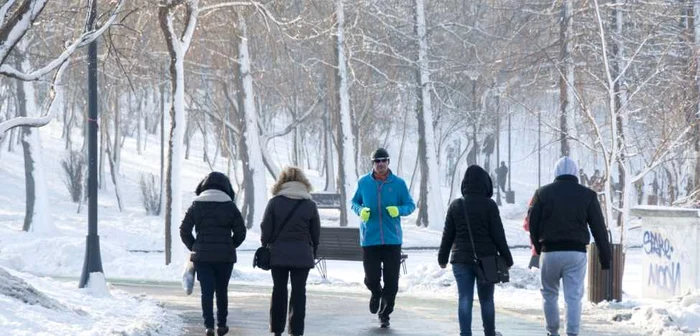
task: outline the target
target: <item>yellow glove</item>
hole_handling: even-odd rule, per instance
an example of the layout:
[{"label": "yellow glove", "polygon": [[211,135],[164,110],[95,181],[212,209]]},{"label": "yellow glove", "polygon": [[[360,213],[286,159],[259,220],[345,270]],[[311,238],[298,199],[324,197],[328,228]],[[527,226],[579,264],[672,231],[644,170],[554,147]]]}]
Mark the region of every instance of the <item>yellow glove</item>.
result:
[{"label": "yellow glove", "polygon": [[394,206],[390,206],[386,207],[386,209],[388,212],[390,216],[394,218],[399,216],[399,212],[398,207]]},{"label": "yellow glove", "polygon": [[360,219],[364,222],[365,222],[369,219],[370,215],[370,209],[366,207],[365,207],[361,209],[360,214]]}]

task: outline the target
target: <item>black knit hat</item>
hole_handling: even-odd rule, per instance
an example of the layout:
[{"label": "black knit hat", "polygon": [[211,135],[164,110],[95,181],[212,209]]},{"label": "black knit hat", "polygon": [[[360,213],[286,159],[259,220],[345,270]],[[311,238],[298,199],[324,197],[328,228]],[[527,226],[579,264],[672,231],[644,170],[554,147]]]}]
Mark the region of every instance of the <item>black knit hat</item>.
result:
[{"label": "black knit hat", "polygon": [[381,159],[389,159],[389,153],[383,148],[378,148],[372,153],[371,158],[372,160]]}]

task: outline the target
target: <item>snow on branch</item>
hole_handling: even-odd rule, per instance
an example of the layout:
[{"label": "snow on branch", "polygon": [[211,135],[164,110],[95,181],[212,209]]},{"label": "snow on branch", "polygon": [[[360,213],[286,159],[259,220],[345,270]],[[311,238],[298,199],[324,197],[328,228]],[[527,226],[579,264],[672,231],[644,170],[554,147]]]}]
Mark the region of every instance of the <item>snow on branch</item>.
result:
[{"label": "snow on branch", "polygon": [[55,74],[49,93],[49,101],[47,111],[45,115],[37,118],[25,117],[17,117],[0,123],[0,141],[6,132],[11,129],[19,126],[38,127],[44,126],[50,122],[56,113],[59,104],[56,104],[57,101],[62,101],[63,93],[63,89],[61,80],[64,73],[71,61],[67,60],[62,64],[61,64],[58,70]]},{"label": "snow on branch", "polygon": [[[10,52],[19,41],[32,26],[38,16],[47,4],[48,0],[25,0],[16,10],[12,15],[12,17],[0,26],[0,64],[3,64]],[[10,9],[14,1],[9,1],[2,6],[1,10],[6,11]],[[2,20],[5,20],[3,15]]]},{"label": "snow on branch", "polygon": [[253,6],[256,10],[262,14],[266,21],[266,26],[269,28],[267,24],[267,19],[273,22],[277,25],[282,26],[292,24],[300,20],[302,18],[298,17],[289,21],[282,21],[278,19],[261,3],[257,1],[234,1],[232,2],[226,2],[202,7],[200,11],[205,15],[206,12],[213,11],[219,9],[230,7],[243,6]]},{"label": "snow on branch", "polygon": [[125,0],[119,0],[116,6],[112,9],[110,17],[108,19],[99,29],[85,32],[65,49],[59,56],[41,68],[29,73],[25,73],[18,70],[8,64],[4,64],[0,65],[0,74],[3,75],[27,81],[33,81],[37,80],[64,64],[67,60],[77,49],[86,45],[93,41],[106,31],[112,24],[118,15],[121,8]]}]

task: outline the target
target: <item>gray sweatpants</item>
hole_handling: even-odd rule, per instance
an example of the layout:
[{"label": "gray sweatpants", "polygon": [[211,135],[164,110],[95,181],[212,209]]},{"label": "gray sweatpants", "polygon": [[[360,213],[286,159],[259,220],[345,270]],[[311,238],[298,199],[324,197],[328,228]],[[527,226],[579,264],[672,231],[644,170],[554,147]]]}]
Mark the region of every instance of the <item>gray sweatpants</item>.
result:
[{"label": "gray sweatpants", "polygon": [[560,324],[558,301],[560,279],[563,280],[563,287],[566,306],[566,331],[568,336],[579,335],[582,305],[581,301],[584,293],[584,281],[587,264],[587,256],[585,252],[567,251],[557,251],[555,252],[545,252],[541,254],[540,262],[543,303],[546,325],[546,330],[553,336],[558,336]]}]

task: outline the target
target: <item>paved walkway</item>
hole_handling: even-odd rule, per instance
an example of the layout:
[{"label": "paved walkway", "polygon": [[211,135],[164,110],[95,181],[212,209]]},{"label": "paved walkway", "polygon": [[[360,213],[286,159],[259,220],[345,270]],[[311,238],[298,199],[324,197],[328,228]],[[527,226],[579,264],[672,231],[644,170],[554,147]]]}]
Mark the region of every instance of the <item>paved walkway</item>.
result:
[{"label": "paved walkway", "polygon": [[[433,299],[417,298],[399,293],[396,310],[392,315],[391,329],[380,329],[375,316],[369,313],[367,307],[367,296],[356,293],[343,293],[318,290],[309,285],[307,289],[307,311],[305,335],[399,335],[403,336],[460,335],[456,314],[456,302]],[[271,288],[267,287],[232,284],[229,288],[229,319],[230,335],[267,335],[269,304]],[[171,309],[181,316],[186,323],[181,335],[204,335],[203,331],[198,286],[192,296],[185,296],[179,284],[175,283],[153,283],[143,284],[111,283],[132,293],[143,293],[162,302],[166,309]],[[497,329],[505,336],[515,336],[546,335],[541,322],[519,313],[497,310]],[[611,330],[611,326],[586,326],[580,335],[613,336],[636,336]],[[483,335],[478,309],[475,304],[473,327],[474,335]]]}]

